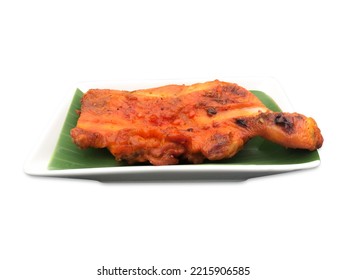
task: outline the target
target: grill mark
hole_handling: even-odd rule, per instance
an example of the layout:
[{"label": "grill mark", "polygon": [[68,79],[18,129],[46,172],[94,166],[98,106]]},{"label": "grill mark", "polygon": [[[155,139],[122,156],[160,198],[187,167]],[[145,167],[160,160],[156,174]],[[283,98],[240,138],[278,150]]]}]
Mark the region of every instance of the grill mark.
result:
[{"label": "grill mark", "polygon": [[208,115],[211,116],[218,114],[217,113],[217,112],[216,108],[212,107],[210,107],[206,109]]},{"label": "grill mark", "polygon": [[283,130],[288,133],[292,133],[293,131],[294,125],[293,121],[289,118],[285,116],[281,113],[277,115],[274,120],[274,123],[279,126],[282,127]]},{"label": "grill mark", "polygon": [[245,128],[249,127],[248,126],[247,123],[245,119],[236,119],[235,122],[238,126]]}]

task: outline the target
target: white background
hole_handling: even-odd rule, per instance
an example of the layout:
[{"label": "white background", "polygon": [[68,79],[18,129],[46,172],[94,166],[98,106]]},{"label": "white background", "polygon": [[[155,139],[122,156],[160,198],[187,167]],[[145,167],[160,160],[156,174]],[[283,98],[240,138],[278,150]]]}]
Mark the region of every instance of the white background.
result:
[{"label": "white background", "polygon": [[[148,277],[100,277],[95,271],[102,266],[143,267],[152,266],[188,269],[192,266],[251,266],[251,274],[247,279],[347,279],[347,238],[346,221],[347,213],[345,173],[346,144],[346,119],[345,110],[347,50],[346,35],[347,23],[345,1],[75,1],[0,1],[0,107],[1,121],[0,254],[0,279],[152,279]],[[22,170],[25,159],[67,95],[66,89],[79,81],[98,80],[177,78],[215,77],[222,76],[271,76],[279,80],[296,111],[315,117],[326,140],[320,152],[322,165],[312,170],[254,179],[241,183],[226,182],[150,184],[103,184],[92,181],[38,178],[25,175]],[[171,279],[193,279],[181,276]]]}]

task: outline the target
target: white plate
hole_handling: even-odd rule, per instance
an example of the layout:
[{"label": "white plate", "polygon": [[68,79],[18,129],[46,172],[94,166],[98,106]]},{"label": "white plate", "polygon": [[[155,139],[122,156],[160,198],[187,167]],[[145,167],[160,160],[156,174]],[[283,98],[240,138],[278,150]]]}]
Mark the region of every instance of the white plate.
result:
[{"label": "white plate", "polygon": [[[49,170],[48,165],[55,148],[58,138],[71,102],[71,97],[66,102],[57,115],[50,126],[26,161],[24,168],[25,173],[30,175],[41,176],[91,179],[101,181],[134,181],[163,180],[245,180],[249,178],[317,167],[321,162],[318,160],[297,164],[263,165],[210,165],[206,164],[194,165],[147,166],[129,166],[98,168],[71,169],[61,170]],[[250,90],[259,90],[264,92],[273,98],[283,111],[289,112],[293,112],[292,107],[283,91],[277,81],[271,78],[260,78],[250,77],[246,78],[234,77],[230,77],[224,78],[218,77],[219,80],[234,82]],[[201,79],[177,80],[159,80],[107,82],[93,82],[81,83],[71,90],[71,96],[77,87],[84,92],[91,88],[108,88],[130,90],[153,87],[169,84],[188,84],[210,80],[212,79]]]}]

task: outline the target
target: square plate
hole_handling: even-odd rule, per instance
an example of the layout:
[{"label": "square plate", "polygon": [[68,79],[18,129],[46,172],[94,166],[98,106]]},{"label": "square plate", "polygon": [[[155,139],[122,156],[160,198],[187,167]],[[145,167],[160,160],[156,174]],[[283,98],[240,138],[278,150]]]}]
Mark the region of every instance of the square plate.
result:
[{"label": "square plate", "polygon": [[[68,100],[60,110],[37,146],[30,155],[25,163],[24,170],[28,175],[91,179],[101,181],[129,181],[170,180],[244,180],[255,177],[317,167],[320,163],[318,152],[288,149],[272,143],[259,137],[253,139],[245,145],[244,149],[231,159],[213,162],[209,161],[202,164],[187,164],[164,166],[138,165],[132,166],[117,163],[109,153],[98,149],[79,150],[72,142],[69,135],[69,130],[75,126],[77,119],[75,111],[79,105],[82,94],[91,88],[104,88],[130,90],[155,87],[170,84],[189,84],[205,81],[209,79],[189,80],[138,80],[114,82],[90,82],[78,84],[71,93],[75,92],[72,101]],[[229,77],[218,80],[236,83],[250,90],[260,98],[272,110],[276,111],[277,104],[284,112],[292,112],[293,110],[286,96],[276,80],[269,78],[235,78]]]}]

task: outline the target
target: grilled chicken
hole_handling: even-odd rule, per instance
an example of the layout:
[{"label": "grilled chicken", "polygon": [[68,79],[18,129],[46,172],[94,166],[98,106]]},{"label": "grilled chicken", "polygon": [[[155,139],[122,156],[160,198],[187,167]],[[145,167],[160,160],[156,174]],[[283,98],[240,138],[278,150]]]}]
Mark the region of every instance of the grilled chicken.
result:
[{"label": "grilled chicken", "polygon": [[156,88],[132,91],[126,91],[103,89],[91,89],[82,97],[80,115],[76,127],[71,130],[71,136],[76,145],[83,149],[88,147],[101,148],[108,148],[118,161],[126,161],[130,164],[149,161],[152,165],[162,165],[175,164],[186,161],[194,163],[202,163],[204,159],[219,160],[232,157],[253,137],[259,136],[289,148],[314,150],[321,147],[323,140],[320,130],[313,119],[297,113],[286,113],[270,111],[258,98],[249,91],[235,84],[216,80],[214,81],[189,85],[169,85]]}]

